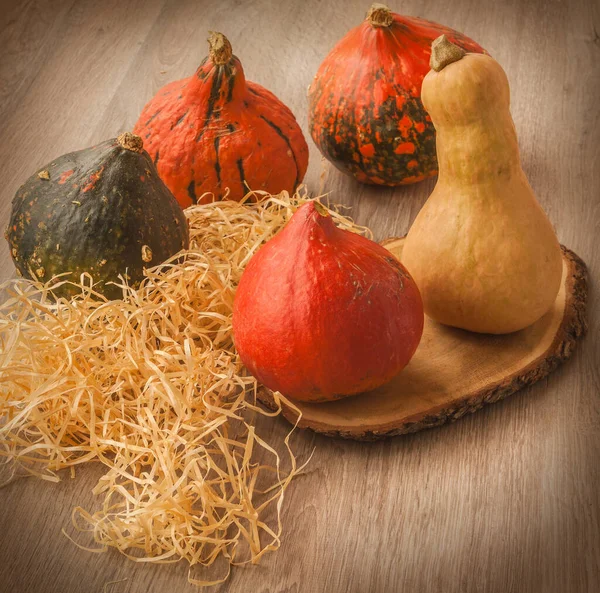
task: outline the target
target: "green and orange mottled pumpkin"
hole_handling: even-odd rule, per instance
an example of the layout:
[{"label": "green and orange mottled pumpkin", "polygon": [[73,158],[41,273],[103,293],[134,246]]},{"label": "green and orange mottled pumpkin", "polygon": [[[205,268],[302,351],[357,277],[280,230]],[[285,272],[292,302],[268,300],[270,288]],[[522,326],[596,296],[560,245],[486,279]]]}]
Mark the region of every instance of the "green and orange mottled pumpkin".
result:
[{"label": "green and orange mottled pumpkin", "polygon": [[60,274],[68,274],[62,279],[70,282],[53,286],[55,296],[68,296],[81,292],[77,284],[82,273],[92,275],[96,290],[110,298],[120,298],[123,290],[117,285],[120,275],[135,287],[144,279],[144,268],[157,266],[189,245],[188,223],[182,209],[160,178],[139,137],[126,132],[118,137],[88,148],[60,156],[33,175],[19,188],[13,200],[10,221],[5,234],[18,275],[45,282]]},{"label": "green and orange mottled pumpkin", "polygon": [[261,86],[246,80],[240,60],[233,55],[230,43],[221,33],[212,33],[209,39],[210,52],[193,76],[165,85],[145,107],[133,131],[144,139],[144,144],[154,161],[160,176],[182,206],[222,199],[227,195],[228,199],[239,200],[251,190],[262,190],[274,194],[284,190],[293,191],[303,179],[308,163],[308,148],[301,130],[292,112],[273,94]]},{"label": "green and orange mottled pumpkin", "polygon": [[451,29],[419,18],[400,16],[382,4],[373,4],[362,24],[348,32],[337,44],[322,63],[309,89],[309,127],[313,140],[324,156],[342,171],[351,174],[360,182],[391,186],[417,182],[436,174],[435,130],[420,100],[421,83],[429,68],[431,42],[442,34],[467,52],[485,53],[476,42]]}]

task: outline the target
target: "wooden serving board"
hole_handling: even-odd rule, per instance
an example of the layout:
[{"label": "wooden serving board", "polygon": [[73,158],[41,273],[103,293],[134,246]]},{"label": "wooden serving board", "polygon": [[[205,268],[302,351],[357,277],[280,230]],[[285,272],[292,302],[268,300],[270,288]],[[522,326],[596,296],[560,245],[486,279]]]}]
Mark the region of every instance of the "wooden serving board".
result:
[{"label": "wooden serving board", "polygon": [[[553,308],[535,324],[521,331],[502,336],[478,334],[441,325],[426,317],[423,336],[417,351],[408,366],[387,385],[372,391],[328,403],[294,403],[303,413],[298,425],[326,435],[359,440],[373,440],[417,431],[450,422],[479,409],[486,404],[495,402],[544,377],[570,356],[579,337],[584,334],[586,327],[587,274],[585,264],[577,255],[563,246],[563,274],[561,287]],[[401,260],[404,239],[390,239],[381,243]],[[263,387],[257,396],[266,407],[275,408],[272,392]],[[282,414],[292,423],[297,422],[297,412],[285,405]]]}]

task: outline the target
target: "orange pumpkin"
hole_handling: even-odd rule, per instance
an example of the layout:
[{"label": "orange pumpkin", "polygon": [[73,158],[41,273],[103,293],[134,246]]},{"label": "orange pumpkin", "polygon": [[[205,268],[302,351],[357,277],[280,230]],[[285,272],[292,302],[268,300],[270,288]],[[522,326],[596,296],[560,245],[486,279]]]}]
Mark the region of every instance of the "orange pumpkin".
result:
[{"label": "orange pumpkin", "polygon": [[351,174],[360,182],[392,186],[417,182],[437,173],[434,127],[420,100],[421,83],[429,70],[430,47],[433,40],[442,34],[468,52],[485,52],[477,43],[453,30],[426,20],[394,14],[384,5],[374,4],[362,24],[348,32],[323,61],[309,89],[309,127],[313,140],[324,156],[342,171]]},{"label": "orange pumpkin", "polygon": [[212,33],[209,39],[210,52],[193,76],[165,85],[145,107],[134,129],[135,133],[144,139],[144,146],[155,162],[159,175],[183,207],[225,198],[239,200],[250,190],[263,190],[274,194],[284,190],[293,191],[303,179],[308,163],[308,146],[292,112],[270,92],[258,84],[246,81],[241,63],[233,54],[229,41],[221,33]]}]

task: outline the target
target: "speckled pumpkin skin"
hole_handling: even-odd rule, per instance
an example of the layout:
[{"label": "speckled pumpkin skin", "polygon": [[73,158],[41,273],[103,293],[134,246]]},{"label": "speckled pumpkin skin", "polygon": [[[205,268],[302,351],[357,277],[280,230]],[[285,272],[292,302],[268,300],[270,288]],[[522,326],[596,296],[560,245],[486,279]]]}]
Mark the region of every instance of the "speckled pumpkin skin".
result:
[{"label": "speckled pumpkin skin", "polygon": [[[61,156],[30,177],[18,190],[13,200],[11,217],[6,233],[14,263],[20,275],[46,281],[58,274],[72,272],[66,279],[78,281],[81,273],[89,272],[98,284],[97,289],[111,299],[121,296],[121,289],[105,282],[118,280],[119,275],[127,276],[130,284],[135,285],[143,278],[143,269],[159,264],[189,245],[188,225],[184,213],[168,189],[160,179],[149,156],[145,151],[135,152],[122,147],[115,138],[93,147]],[[56,295],[65,297],[77,291],[74,287],[63,285]]]},{"label": "speckled pumpkin skin", "polygon": [[[193,204],[223,199],[229,187],[228,199],[239,201],[248,193],[248,187],[253,190],[263,190],[273,194],[286,190],[292,192],[303,179],[308,165],[308,148],[301,130],[292,112],[273,94],[261,86],[245,80],[243,68],[238,58],[232,55],[226,64],[215,64],[210,56],[205,59],[193,76],[165,85],[145,107],[133,131],[142,137],[161,177],[183,207]],[[211,192],[214,196],[202,195]]]},{"label": "speckled pumpkin skin", "polygon": [[419,18],[405,17],[393,13],[393,23],[388,26],[374,26],[367,20],[349,32],[333,49],[321,65],[309,89],[309,127],[312,138],[323,155],[342,171],[351,174],[360,182],[391,186],[418,182],[437,173],[434,127],[420,100],[421,82],[429,70],[430,46],[432,41],[442,34],[467,51],[479,53],[485,52],[478,44],[454,30]]}]

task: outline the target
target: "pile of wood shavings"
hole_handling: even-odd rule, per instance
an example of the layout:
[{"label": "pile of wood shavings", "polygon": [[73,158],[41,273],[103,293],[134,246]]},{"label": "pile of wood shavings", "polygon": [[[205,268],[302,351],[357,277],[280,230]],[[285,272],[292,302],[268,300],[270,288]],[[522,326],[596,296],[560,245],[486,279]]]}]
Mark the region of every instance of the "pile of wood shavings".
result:
[{"label": "pile of wood shavings", "polygon": [[[210,566],[219,558],[226,558],[228,566],[258,561],[265,552],[279,548],[281,533],[280,513],[286,488],[299,469],[286,437],[283,443],[269,444],[256,433],[252,415],[274,415],[255,405],[256,381],[246,374],[233,346],[231,320],[234,293],[242,271],[254,252],[283,226],[307,197],[305,193],[290,196],[285,192],[277,196],[253,193],[245,203],[227,201],[189,208],[186,212],[190,225],[190,250],[147,272],[147,278],[137,290],[123,285],[123,300],[107,301],[93,289],[89,276],[80,279],[81,294],[70,300],[52,300],[50,290],[64,279],[43,284],[22,280],[9,281],[2,288],[9,298],[0,308],[0,453],[16,474],[31,474],[47,480],[59,481],[59,470],[90,461],[100,461],[106,469],[93,492],[101,498],[101,510],[91,513],[76,507],[72,520],[77,530],[90,532],[102,551],[110,546],[137,561],[174,562],[184,559],[190,563],[189,582],[198,585],[222,583],[227,577],[195,579],[190,571],[194,565]],[[356,232],[367,232],[337,212],[331,212],[339,226]],[[277,450],[285,448],[285,470]]]}]

